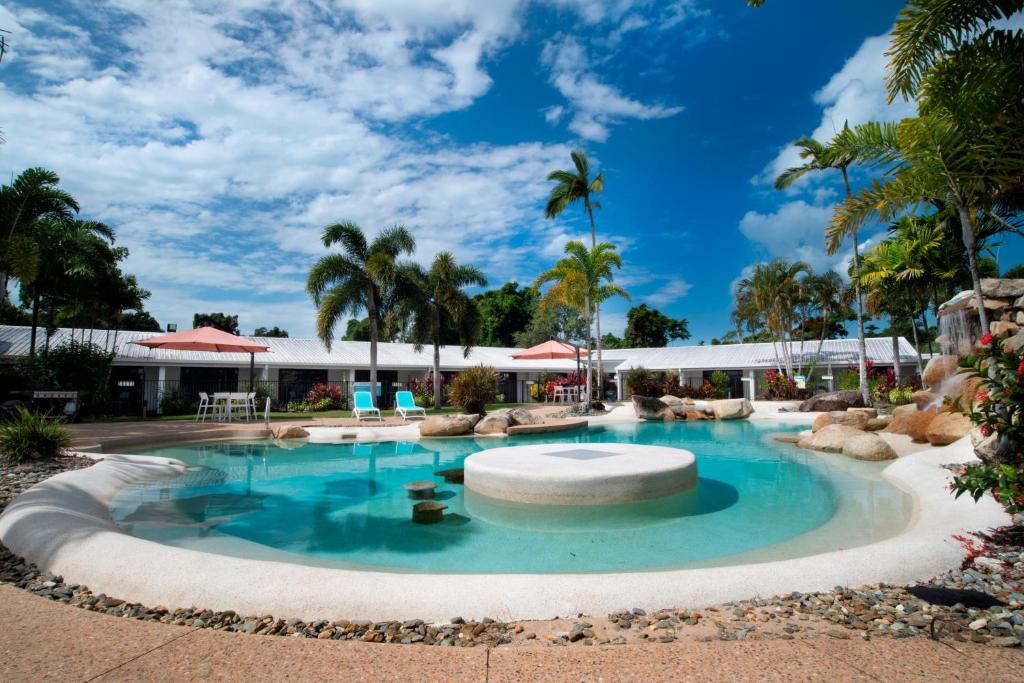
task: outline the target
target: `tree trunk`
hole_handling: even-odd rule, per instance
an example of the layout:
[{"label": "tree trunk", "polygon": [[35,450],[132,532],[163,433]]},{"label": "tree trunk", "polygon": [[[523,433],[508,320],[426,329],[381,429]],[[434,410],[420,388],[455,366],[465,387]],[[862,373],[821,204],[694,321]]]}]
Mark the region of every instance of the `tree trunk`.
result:
[{"label": "tree trunk", "polygon": [[370,338],[370,384],[371,400],[373,405],[379,408],[377,396],[377,346],[379,338],[378,325],[375,297],[371,287],[368,298],[368,314]]},{"label": "tree trunk", "polygon": [[909,313],[914,344],[917,356],[917,368],[919,377],[923,375],[923,365],[915,318],[912,309]]},{"label": "tree trunk", "polygon": [[584,302],[585,306],[585,311],[584,320],[586,328],[587,369],[586,386],[587,405],[592,399],[592,374],[593,355],[591,352],[591,333],[590,304],[589,295],[587,295]]},{"label": "tree trunk", "polygon": [[[594,303],[594,316],[596,328],[596,341],[598,361],[598,385],[602,400],[604,395],[603,378],[603,348],[601,336],[600,301]],[[592,245],[592,250],[596,245],[596,230],[592,207],[588,199],[586,204],[591,227]],[[588,393],[588,402],[593,401],[593,397]]]},{"label": "tree trunk", "polygon": [[39,301],[40,297],[37,287],[33,287],[32,310],[29,357],[30,361],[30,389],[35,389],[35,363],[37,334],[39,311]]},{"label": "tree trunk", "polygon": [[894,378],[897,386],[901,384],[902,378],[901,360],[899,346],[899,338],[895,326],[895,318],[890,315],[890,322],[892,343],[892,347],[894,362]]},{"label": "tree trunk", "polygon": [[434,404],[435,409],[440,410],[442,405],[440,374],[440,329],[439,331],[440,322],[438,312],[436,306],[432,313],[433,358],[433,382]]},{"label": "tree trunk", "polygon": [[967,251],[969,270],[971,275],[975,298],[975,304],[977,309],[982,335],[989,333],[989,326],[987,314],[984,305],[984,298],[982,293],[977,261],[975,233],[974,223],[967,208],[958,200],[957,204],[962,228],[962,237]]},{"label": "tree trunk", "polygon": [[[858,346],[858,366],[861,395],[865,405],[870,405],[870,393],[868,384],[867,371],[866,344],[864,332],[863,309],[863,301],[859,284],[855,288]],[[855,270],[859,269],[860,262],[858,236],[858,231],[855,227],[852,233],[853,249],[853,261]],[[844,165],[841,169],[847,198],[849,200],[852,196],[847,169]]]}]

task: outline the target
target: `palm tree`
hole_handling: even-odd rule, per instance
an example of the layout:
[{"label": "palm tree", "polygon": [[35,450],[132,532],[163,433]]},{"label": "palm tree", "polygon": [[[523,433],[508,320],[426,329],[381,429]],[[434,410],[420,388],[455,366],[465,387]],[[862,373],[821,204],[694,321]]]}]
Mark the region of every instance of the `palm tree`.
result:
[{"label": "palm tree", "polygon": [[557,262],[554,267],[538,276],[534,283],[535,290],[548,283],[554,283],[540,299],[541,311],[546,311],[557,305],[567,306],[579,312],[583,318],[586,327],[587,371],[586,386],[588,401],[593,401],[592,387],[593,365],[591,346],[593,313],[598,303],[614,296],[629,298],[629,294],[621,287],[612,283],[615,269],[621,268],[622,263],[614,245],[608,242],[602,242],[589,249],[580,241],[574,240],[566,244],[564,257]]},{"label": "palm tree", "polygon": [[827,230],[829,251],[834,252],[846,234],[854,234],[865,221],[890,222],[908,212],[914,213],[925,203],[939,208],[948,204],[955,208],[958,216],[974,292],[976,309],[983,332],[988,330],[988,320],[981,288],[978,264],[978,217],[994,214],[992,198],[998,194],[1001,187],[1015,183],[1024,173],[1024,149],[1011,148],[1012,139],[980,126],[965,127],[948,115],[937,113],[902,120],[899,124],[869,122],[844,131],[844,146],[862,159],[886,167],[884,176],[839,205]]},{"label": "palm tree", "polygon": [[440,348],[444,345],[443,331],[453,329],[457,335],[466,357],[478,340],[481,327],[481,317],[475,301],[461,289],[470,285],[483,286],[488,283],[482,272],[475,267],[457,264],[451,252],[441,252],[435,258],[429,270],[425,271],[417,265],[411,268],[407,279],[414,288],[407,304],[412,317],[411,337],[417,352],[422,350],[424,342],[433,346],[433,377],[434,407],[439,410],[442,406],[440,367]]},{"label": "palm tree", "polygon": [[11,184],[0,187],[0,268],[2,275],[0,282],[0,310],[6,301],[8,284],[13,269],[27,266],[31,271],[32,239],[25,235],[39,219],[47,217],[60,221],[71,220],[80,207],[72,196],[58,187],[60,180],[56,173],[42,168],[31,168],[22,172]]},{"label": "palm tree", "polygon": [[[778,176],[775,182],[775,189],[780,190],[785,189],[798,179],[809,173],[828,169],[841,171],[847,199],[851,196],[848,168],[857,158],[848,148],[840,144],[842,132],[826,145],[810,137],[802,137],[793,144],[800,149],[800,158],[807,160],[805,164],[787,169]],[[870,403],[870,394],[868,385],[863,313],[863,302],[859,289],[855,288],[855,295],[858,343],[858,366],[860,391],[865,404]],[[852,230],[851,235],[854,268],[859,267],[860,256],[857,230]],[[844,132],[850,128],[844,124]]]},{"label": "palm tree", "polygon": [[[599,194],[603,192],[603,173],[598,173],[592,181],[589,176],[589,161],[584,151],[578,149],[572,151],[570,155],[575,169],[553,171],[548,176],[548,180],[556,182],[550,193],[545,209],[546,218],[553,219],[559,216],[570,205],[578,202],[582,203],[591,227],[591,248],[596,247],[596,230],[593,212],[593,208],[600,208],[600,203],[591,199],[591,194]],[[594,316],[596,323],[596,338],[599,368],[603,371],[602,340],[600,316],[600,302],[595,302]],[[603,380],[601,390],[603,394]]]},{"label": "palm tree", "polygon": [[400,269],[397,259],[402,254],[411,254],[415,248],[414,236],[405,228],[400,226],[386,228],[368,244],[361,227],[351,222],[342,222],[329,225],[323,229],[322,241],[325,247],[340,245],[344,253],[323,256],[314,264],[308,275],[306,288],[317,307],[317,335],[330,351],[335,326],[345,315],[357,315],[365,310],[369,319],[370,335],[370,376],[371,396],[375,397],[377,388],[377,348],[380,324],[385,312],[385,299],[395,283]]},{"label": "palm tree", "polygon": [[765,327],[770,334],[778,368],[786,371],[787,376],[792,377],[794,373],[794,365],[790,343],[792,332],[797,323],[797,310],[805,295],[802,277],[812,273],[809,265],[801,261],[791,262],[777,259],[769,263],[757,265],[750,276],[741,280],[737,286],[734,318],[746,321],[757,321]]},{"label": "palm tree", "polygon": [[845,308],[848,312],[848,290],[839,274],[832,270],[823,273],[809,276],[804,280],[810,304],[817,309],[821,324],[817,350],[809,371],[808,376],[812,374],[817,363],[821,356],[824,341],[828,335],[831,328],[831,321],[833,313]]}]

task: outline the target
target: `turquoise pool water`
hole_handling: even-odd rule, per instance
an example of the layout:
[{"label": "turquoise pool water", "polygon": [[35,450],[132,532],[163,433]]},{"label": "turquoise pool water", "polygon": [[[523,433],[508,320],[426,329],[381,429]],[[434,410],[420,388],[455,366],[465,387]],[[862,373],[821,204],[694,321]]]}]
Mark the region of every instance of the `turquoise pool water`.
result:
[{"label": "turquoise pool water", "polygon": [[[321,565],[340,565],[406,571],[457,572],[600,572],[716,565],[786,558],[860,545],[895,534],[910,521],[911,498],[878,477],[883,465],[812,453],[770,439],[769,430],[752,422],[652,423],[596,428],[581,433],[493,440],[456,439],[364,444],[299,444],[287,449],[268,442],[192,444],[146,450],[145,454],[177,458],[194,466],[186,475],[138,483],[125,488],[112,503],[111,516],[125,531],[146,539],[218,553]],[[606,506],[526,506],[487,500],[434,476],[433,471],[461,466],[466,455],[493,446],[529,443],[610,441],[665,445],[688,449],[697,456],[699,483],[693,491],[651,502]],[[438,481],[438,498],[448,506],[444,523],[427,526],[411,523],[411,502],[401,485],[423,479]]]}]

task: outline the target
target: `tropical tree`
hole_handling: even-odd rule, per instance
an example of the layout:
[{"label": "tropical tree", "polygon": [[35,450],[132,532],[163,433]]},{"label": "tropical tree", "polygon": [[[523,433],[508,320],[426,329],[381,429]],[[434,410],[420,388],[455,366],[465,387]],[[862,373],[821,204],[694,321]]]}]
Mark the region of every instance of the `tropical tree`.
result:
[{"label": "tropical tree", "polygon": [[621,268],[622,263],[614,245],[609,242],[601,242],[589,250],[581,241],[573,240],[565,245],[565,256],[556,263],[554,267],[538,276],[534,284],[535,291],[547,283],[554,283],[542,296],[540,304],[542,311],[556,305],[567,306],[579,312],[583,319],[586,330],[587,365],[588,369],[586,384],[588,401],[593,400],[592,386],[593,362],[591,351],[591,325],[597,304],[614,296],[629,298],[629,294],[620,286],[613,284],[614,270]]},{"label": "tropical tree", "polygon": [[276,326],[269,328],[262,326],[256,328],[253,333],[253,336],[273,338],[288,338],[289,334],[287,331]]},{"label": "tropical tree", "polygon": [[[787,169],[778,176],[775,182],[775,189],[780,190],[785,189],[807,174],[823,170],[837,170],[841,173],[847,199],[852,196],[849,178],[849,168],[857,157],[846,145],[840,143],[846,139],[843,135],[850,129],[844,124],[844,130],[826,144],[809,137],[801,137],[794,144],[800,151],[800,158],[807,160],[803,165]],[[856,287],[854,292],[858,343],[858,362],[859,386],[862,397],[867,405],[870,401],[870,393],[868,384],[866,346],[864,331],[863,303],[860,291]],[[853,229],[850,234],[852,244],[854,269],[859,266],[860,257],[857,230]]]},{"label": "tropical tree", "polygon": [[429,343],[433,349],[433,379],[434,407],[440,409],[442,405],[440,362],[440,349],[443,344],[442,333],[446,327],[454,328],[457,332],[465,357],[469,355],[472,346],[476,344],[481,330],[481,316],[475,301],[463,291],[464,286],[486,286],[486,279],[480,270],[472,266],[458,264],[451,252],[441,252],[436,256],[429,269],[425,271],[417,265],[409,267],[407,281],[412,285],[407,302],[412,321],[411,337],[417,351],[421,351],[424,344]]},{"label": "tropical tree", "polygon": [[360,226],[350,222],[342,222],[329,225],[323,229],[322,241],[325,247],[339,245],[344,253],[324,255],[312,267],[307,278],[307,290],[317,308],[317,335],[329,350],[331,346],[334,328],[343,317],[366,312],[369,322],[371,396],[376,396],[377,380],[377,348],[380,324],[394,291],[400,268],[398,257],[403,254],[411,254],[415,248],[414,236],[405,228],[400,226],[387,227],[369,243]]},{"label": "tropical tree", "polygon": [[479,309],[481,318],[481,344],[488,346],[510,347],[515,344],[515,335],[525,330],[535,316],[537,309],[536,294],[528,287],[522,289],[516,281],[504,283],[500,288],[486,291],[476,295],[474,299]]},{"label": "tropical tree", "polygon": [[751,275],[742,279],[737,285],[734,319],[742,320],[746,325],[761,325],[769,333],[778,368],[785,371],[789,377],[793,377],[795,368],[791,343],[793,330],[797,327],[800,316],[799,308],[806,295],[804,278],[812,273],[810,266],[803,261],[789,262],[779,259],[756,265]]},{"label": "tropical tree", "polygon": [[627,315],[627,322],[623,340],[624,348],[641,348],[666,347],[670,341],[688,339],[690,335],[687,319],[673,319],[656,309],[650,308],[645,304],[629,308]]},{"label": "tropical tree", "polygon": [[[584,151],[577,148],[570,153],[574,168],[565,170],[555,170],[548,175],[548,180],[556,183],[550,193],[545,209],[545,216],[549,219],[557,218],[568,206],[577,203],[581,204],[588,218],[591,229],[591,249],[596,248],[596,230],[593,209],[600,208],[600,203],[592,198],[593,194],[603,193],[603,173],[598,173],[592,180],[590,176],[589,161]],[[596,333],[598,360],[599,367],[603,368],[601,323],[600,318],[600,301],[595,302],[594,317],[596,324]],[[601,383],[603,392],[603,379]]]},{"label": "tropical tree", "polygon": [[45,217],[57,221],[70,221],[79,210],[79,205],[71,195],[58,187],[60,179],[56,172],[41,168],[31,168],[22,172],[11,184],[0,187],[0,310],[7,299],[8,283],[14,271],[31,272],[37,267],[32,262],[38,258],[37,243],[29,234],[37,221]]},{"label": "tropical tree", "polygon": [[215,312],[211,313],[195,313],[193,317],[193,328],[210,327],[235,335],[239,334],[238,315],[231,315],[221,312]]}]

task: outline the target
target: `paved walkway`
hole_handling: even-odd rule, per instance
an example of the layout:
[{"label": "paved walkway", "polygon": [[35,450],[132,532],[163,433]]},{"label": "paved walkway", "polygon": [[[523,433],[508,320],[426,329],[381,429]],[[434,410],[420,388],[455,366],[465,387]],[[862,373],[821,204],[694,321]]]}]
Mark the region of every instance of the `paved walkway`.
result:
[{"label": "paved walkway", "polygon": [[60,680],[65,681],[216,680],[220,681],[307,680],[507,681],[814,680],[843,681],[920,680],[1020,681],[1024,652],[979,645],[942,643],[920,638],[898,640],[878,639],[868,642],[820,637],[789,641],[683,642],[660,645],[582,646],[515,646],[492,649],[386,645],[249,635],[171,626],[112,617],[51,602],[10,586],[0,586],[0,681]]}]

